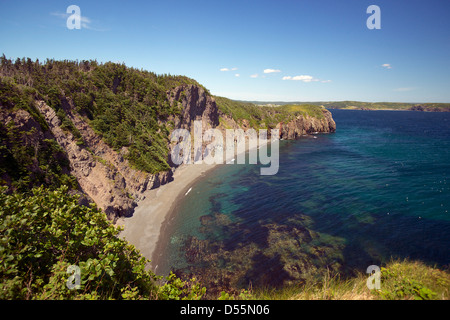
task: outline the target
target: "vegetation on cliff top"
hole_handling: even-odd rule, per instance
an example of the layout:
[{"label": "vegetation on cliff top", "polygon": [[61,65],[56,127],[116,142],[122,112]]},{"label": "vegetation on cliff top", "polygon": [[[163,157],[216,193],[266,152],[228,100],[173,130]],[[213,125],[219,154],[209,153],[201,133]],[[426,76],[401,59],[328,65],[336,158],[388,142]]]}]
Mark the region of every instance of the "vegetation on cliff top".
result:
[{"label": "vegetation on cliff top", "polygon": [[324,117],[323,112],[324,108],[320,106],[309,104],[289,104],[275,107],[265,106],[259,106],[255,104],[236,101],[221,97],[216,96],[215,98],[217,106],[223,114],[228,116],[238,123],[241,124],[243,120],[247,120],[250,127],[257,128],[274,128],[279,122],[289,122],[299,116],[308,116],[318,118],[320,119]]},{"label": "vegetation on cliff top", "polygon": [[123,64],[109,63],[101,64],[96,61],[62,61],[48,60],[44,63],[23,58],[12,62],[3,55],[0,59],[0,101],[2,106],[17,109],[24,108],[46,129],[45,122],[33,106],[33,101],[37,99],[44,101],[57,112],[59,118],[73,134],[83,142],[79,134],[66,116],[67,112],[77,113],[86,119],[92,128],[115,150],[128,149],[127,157],[137,169],[151,173],[155,173],[170,169],[167,162],[168,148],[168,131],[165,121],[171,116],[179,114],[179,108],[170,105],[167,98],[167,91],[180,85],[187,84],[199,85],[196,81],[183,76],[159,75],[150,72],[127,67]]},{"label": "vegetation on cliff top", "polygon": [[450,299],[450,272],[428,266],[420,261],[400,260],[392,260],[385,265],[381,267],[380,282],[380,289],[368,289],[367,282],[370,275],[359,272],[353,277],[344,279],[338,274],[327,273],[322,279],[308,279],[306,283],[301,286],[290,286],[278,290],[274,289],[270,289],[260,290],[254,293],[254,297],[260,299],[318,300],[446,300]]}]

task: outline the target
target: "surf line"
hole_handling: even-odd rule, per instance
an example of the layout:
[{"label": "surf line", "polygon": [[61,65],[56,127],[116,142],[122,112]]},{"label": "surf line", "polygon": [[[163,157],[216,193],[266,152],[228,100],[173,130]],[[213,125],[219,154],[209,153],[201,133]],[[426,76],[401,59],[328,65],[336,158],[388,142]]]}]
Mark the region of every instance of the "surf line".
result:
[{"label": "surf line", "polygon": [[185,194],[185,197],[192,189],[192,187],[190,188],[189,189]]}]

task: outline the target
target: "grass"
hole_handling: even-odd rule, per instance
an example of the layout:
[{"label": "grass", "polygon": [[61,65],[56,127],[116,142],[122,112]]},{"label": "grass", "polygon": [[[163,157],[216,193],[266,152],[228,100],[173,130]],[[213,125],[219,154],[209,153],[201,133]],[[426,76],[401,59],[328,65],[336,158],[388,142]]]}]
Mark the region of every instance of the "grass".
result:
[{"label": "grass", "polygon": [[251,292],[251,299],[260,300],[450,300],[450,274],[448,270],[443,270],[429,266],[420,261],[398,260],[392,260],[381,268],[381,281],[379,290],[373,289],[372,290],[367,287],[367,281],[370,275],[360,272],[350,278],[343,278],[338,274],[333,274],[329,272],[321,279],[307,279],[305,283],[297,286],[292,286],[279,289],[256,289]]},{"label": "grass", "polygon": [[278,107],[277,106],[277,110],[284,113],[285,112],[289,114],[293,114],[297,116],[300,115],[314,117],[320,119],[324,117],[323,112],[322,113],[323,108],[319,106],[315,105],[305,104],[301,104],[303,105],[286,105]]}]

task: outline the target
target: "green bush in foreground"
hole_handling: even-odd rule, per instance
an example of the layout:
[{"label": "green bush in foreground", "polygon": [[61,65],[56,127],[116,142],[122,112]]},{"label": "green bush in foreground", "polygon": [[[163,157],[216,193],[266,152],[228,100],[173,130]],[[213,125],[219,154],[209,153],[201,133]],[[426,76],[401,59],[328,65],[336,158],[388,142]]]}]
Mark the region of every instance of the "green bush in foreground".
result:
[{"label": "green bush in foreground", "polygon": [[[107,219],[103,212],[94,205],[90,207],[78,205],[78,196],[69,196],[67,186],[52,190],[41,187],[32,189],[31,195],[18,193],[7,194],[5,186],[0,189],[0,299],[178,299],[200,299],[206,291],[195,280],[183,281],[174,275],[169,276],[163,286],[157,286],[156,281],[162,279],[145,268],[148,262],[133,246],[117,236],[122,229],[114,227]],[[80,288],[74,288],[73,272],[68,272],[70,266],[77,266],[80,271]]]},{"label": "green bush in foreground", "polygon": [[[120,230],[110,224],[100,209],[78,205],[77,197],[68,195],[66,186],[53,191],[40,187],[32,190],[32,196],[27,196],[17,193],[10,195],[6,194],[6,188],[2,188],[0,196],[0,299],[119,299],[125,297],[150,297],[156,290],[154,283],[155,275],[145,270],[146,260],[128,243],[117,237]],[[77,290],[69,290],[66,284],[70,274],[66,271],[70,265],[79,266],[81,273],[81,287]]]}]

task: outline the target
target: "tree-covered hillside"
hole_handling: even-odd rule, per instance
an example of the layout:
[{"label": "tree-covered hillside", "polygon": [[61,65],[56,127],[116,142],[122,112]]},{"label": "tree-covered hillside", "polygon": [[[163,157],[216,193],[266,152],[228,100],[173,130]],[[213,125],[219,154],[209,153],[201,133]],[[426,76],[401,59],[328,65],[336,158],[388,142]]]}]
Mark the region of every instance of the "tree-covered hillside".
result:
[{"label": "tree-covered hillside", "polygon": [[[179,114],[179,107],[168,104],[167,91],[182,84],[191,84],[200,85],[195,81],[184,76],[158,75],[150,72],[127,67],[123,64],[109,63],[101,64],[95,61],[62,61],[48,60],[43,63],[24,58],[11,61],[3,55],[0,59],[0,102],[3,109],[26,109],[46,129],[42,117],[33,105],[33,100],[43,100],[56,111],[65,128],[79,138],[79,144],[83,144],[82,137],[70,121],[66,119],[67,111],[75,112],[85,118],[93,129],[112,147],[117,150],[127,148],[127,157],[136,168],[145,172],[154,173],[169,169],[167,161],[167,139],[168,133],[165,121],[171,116]],[[7,129],[3,128],[3,135]]]}]

